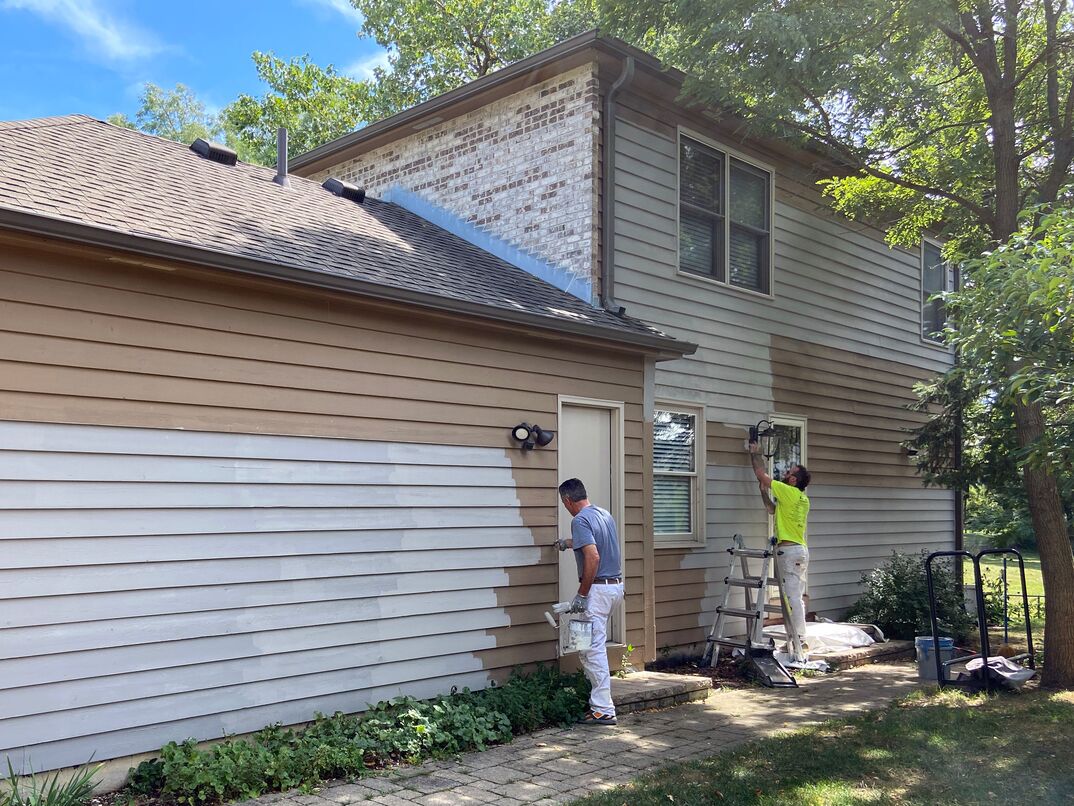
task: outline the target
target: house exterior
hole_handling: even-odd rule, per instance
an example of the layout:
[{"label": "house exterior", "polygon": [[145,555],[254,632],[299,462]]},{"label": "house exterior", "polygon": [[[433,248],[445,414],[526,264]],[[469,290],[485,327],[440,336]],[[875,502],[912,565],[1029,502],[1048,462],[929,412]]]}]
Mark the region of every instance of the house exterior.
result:
[{"label": "house exterior", "polygon": [[[136,755],[188,737],[203,740],[310,720],[315,712],[354,711],[401,693],[421,697],[501,678],[517,665],[556,661],[558,644],[541,613],[574,589],[554,543],[562,514],[555,488],[563,477],[584,475],[621,520],[629,597],[613,628],[616,638],[654,654],[656,556],[652,541],[650,408],[654,364],[694,349],[632,318],[610,314],[476,247],[398,205],[295,177],[280,185],[272,172],[80,116],[0,124],[0,755],[23,772],[111,759],[122,775]],[[551,445],[527,450],[510,434],[521,421],[558,432]]]},{"label": "house exterior", "polygon": [[738,532],[757,544],[771,531],[743,448],[748,427],[763,419],[774,423],[779,437],[772,460],[776,474],[788,462],[802,462],[811,470],[809,610],[837,618],[860,592],[860,576],[896,550],[949,549],[959,544],[955,498],[951,490],[924,489],[901,445],[918,417],[907,410],[915,383],[951,366],[953,355],[935,337],[944,313],[930,295],[951,286],[936,244],[925,242],[918,251],[887,247],[880,229],[846,220],[832,212],[814,184],[841,169],[819,154],[741,135],[739,122],[678,101],[683,78],[643,52],[593,31],[304,155],[293,163],[295,173],[317,179],[339,177],[393,198],[473,240],[490,239],[530,256],[531,270],[608,309],[621,308],[667,333],[699,345],[695,354],[652,366],[652,402],[645,407],[645,430],[653,435],[653,491],[655,564],[655,639],[644,656],[699,646],[711,624],[728,570],[727,541]]}]

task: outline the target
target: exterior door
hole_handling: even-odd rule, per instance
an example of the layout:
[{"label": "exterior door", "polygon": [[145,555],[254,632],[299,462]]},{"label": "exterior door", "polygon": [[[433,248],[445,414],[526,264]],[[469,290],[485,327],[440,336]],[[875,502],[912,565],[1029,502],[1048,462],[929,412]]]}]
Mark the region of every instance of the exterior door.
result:
[{"label": "exterior door", "polygon": [[[611,512],[619,528],[620,550],[623,555],[622,493],[622,404],[604,401],[584,401],[562,398],[559,422],[558,449],[560,482],[570,478],[579,478],[584,483],[591,502]],[[578,586],[578,572],[573,550],[560,553],[559,576],[559,601],[569,601],[576,594]],[[609,643],[622,643],[625,638],[623,631],[624,611],[612,615],[608,628]],[[559,512],[559,533],[561,537],[570,538],[571,515],[560,505]]]}]

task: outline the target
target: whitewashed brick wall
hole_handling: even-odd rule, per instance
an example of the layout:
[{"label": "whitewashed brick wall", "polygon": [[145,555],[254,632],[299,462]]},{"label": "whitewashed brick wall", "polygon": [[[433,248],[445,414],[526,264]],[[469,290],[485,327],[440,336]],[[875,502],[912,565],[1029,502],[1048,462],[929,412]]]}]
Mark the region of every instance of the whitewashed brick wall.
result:
[{"label": "whitewashed brick wall", "polygon": [[321,182],[330,175],[364,187],[374,198],[396,185],[415,193],[436,206],[534,256],[593,284],[597,253],[598,189],[595,177],[599,140],[599,87],[594,64],[587,64],[446,122],[440,123],[310,177]]}]

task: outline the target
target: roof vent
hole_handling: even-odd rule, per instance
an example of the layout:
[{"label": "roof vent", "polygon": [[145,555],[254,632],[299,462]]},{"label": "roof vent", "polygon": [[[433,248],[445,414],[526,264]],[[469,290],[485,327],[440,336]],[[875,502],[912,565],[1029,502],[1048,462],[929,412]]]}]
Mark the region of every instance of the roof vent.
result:
[{"label": "roof vent", "polygon": [[365,189],[344,181],[333,178],[329,178],[321,185],[327,190],[337,196],[349,199],[359,204],[363,203],[366,195]]},{"label": "roof vent", "polygon": [[237,153],[223,145],[207,141],[199,137],[191,144],[190,149],[201,156],[209,160],[225,165],[232,166],[236,164],[237,158]]}]

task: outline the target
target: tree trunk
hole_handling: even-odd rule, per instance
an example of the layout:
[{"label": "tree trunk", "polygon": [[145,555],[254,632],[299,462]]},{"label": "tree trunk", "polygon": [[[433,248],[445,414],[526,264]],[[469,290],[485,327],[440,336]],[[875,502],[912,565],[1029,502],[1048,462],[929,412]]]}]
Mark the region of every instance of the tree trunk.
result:
[{"label": "tree trunk", "polygon": [[[1040,556],[1045,593],[1045,637],[1044,666],[1041,679],[1042,686],[1056,688],[1074,688],[1074,559],[1061,500],[1055,478],[1049,470],[1026,467],[1023,472],[1029,507]],[[1044,421],[1040,404],[1034,403],[1029,405],[1015,404],[1014,413],[1019,444],[1024,447],[1041,439],[1044,429]]]}]

